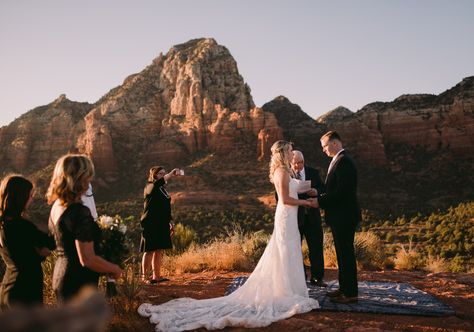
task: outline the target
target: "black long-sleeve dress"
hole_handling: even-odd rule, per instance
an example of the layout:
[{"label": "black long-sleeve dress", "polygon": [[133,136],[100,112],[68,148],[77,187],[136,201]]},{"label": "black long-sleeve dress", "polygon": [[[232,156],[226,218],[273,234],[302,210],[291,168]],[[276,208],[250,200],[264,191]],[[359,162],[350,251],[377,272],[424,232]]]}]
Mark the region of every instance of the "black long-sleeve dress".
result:
[{"label": "black long-sleeve dress", "polygon": [[58,257],[55,263],[52,286],[59,300],[67,300],[76,295],[83,286],[90,285],[94,287],[98,286],[99,273],[82,266],[79,259],[75,243],[75,239],[81,242],[93,242],[95,252],[98,253],[101,236],[100,228],[94,220],[89,209],[80,203],[75,203],[68,206],[55,224],[50,222],[50,229],[55,239],[57,248],[56,250]]},{"label": "black long-sleeve dress", "polygon": [[142,235],[140,246],[141,252],[147,252],[162,249],[168,249],[172,248],[172,244],[170,232],[170,223],[172,219],[171,212],[171,198],[164,186],[166,181],[162,178],[152,182],[148,182],[144,190],[144,209],[141,217]]},{"label": "black long-sleeve dress", "polygon": [[3,280],[0,286],[0,303],[1,307],[6,308],[16,304],[25,305],[34,305],[43,303],[43,271],[41,265],[43,258],[37,253],[36,248],[46,247],[50,249],[54,249],[54,240],[45,233],[41,231],[30,221],[21,217],[17,217],[12,219],[4,220],[0,228],[0,254],[5,263],[6,268]]}]

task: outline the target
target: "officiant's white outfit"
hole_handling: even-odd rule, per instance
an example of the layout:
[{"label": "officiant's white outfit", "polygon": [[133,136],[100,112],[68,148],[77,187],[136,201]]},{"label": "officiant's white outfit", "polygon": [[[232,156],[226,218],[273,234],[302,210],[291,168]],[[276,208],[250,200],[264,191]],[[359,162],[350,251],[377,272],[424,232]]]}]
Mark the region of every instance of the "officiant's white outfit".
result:
[{"label": "officiant's white outfit", "polygon": [[[280,199],[276,207],[274,230],[267,246],[255,269],[249,277],[245,284],[229,295],[217,298],[198,300],[187,298],[176,299],[160,305],[142,304],[138,309],[139,314],[150,318],[150,322],[156,325],[156,331],[182,331],[201,328],[214,329],[221,329],[227,326],[258,327],[267,326],[273,322],[287,318],[297,314],[308,312],[319,307],[318,301],[309,297],[303,270],[300,236],[298,229],[297,218],[298,206],[284,205]],[[291,197],[297,199],[297,181],[290,178],[289,191]]]}]

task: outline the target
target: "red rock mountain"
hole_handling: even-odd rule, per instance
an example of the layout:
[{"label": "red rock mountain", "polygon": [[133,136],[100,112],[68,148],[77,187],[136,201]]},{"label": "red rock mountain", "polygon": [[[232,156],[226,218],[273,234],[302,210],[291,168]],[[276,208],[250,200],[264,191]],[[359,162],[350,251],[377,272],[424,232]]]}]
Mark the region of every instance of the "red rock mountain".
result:
[{"label": "red rock mountain", "polygon": [[258,200],[248,201],[243,196],[269,195],[271,188],[266,176],[266,162],[271,144],[280,137],[291,140],[304,152],[307,162],[320,169],[323,177],[329,160],[321,151],[318,138],[327,130],[334,129],[340,132],[348,149],[358,163],[361,175],[361,195],[363,207],[401,214],[424,207],[436,207],[474,198],[474,77],[467,78],[454,87],[439,95],[404,95],[391,102],[369,104],[355,113],[340,107],[314,120],[282,95],[260,108],[255,107],[249,88],[238,71],[236,62],[227,49],[212,39],[196,39],[171,48],[167,54],[161,54],[139,73],[127,77],[121,85],[113,89],[94,104],[73,102],[62,95],[50,104],[33,109],[0,130],[0,172],[12,171],[38,175],[45,184],[51,173],[51,165],[63,154],[69,151],[84,152],[92,157],[98,174],[94,187],[107,189],[114,197],[127,196],[139,197],[147,169],[154,164],[191,166],[197,171],[176,187],[183,191],[176,196],[188,194],[194,204],[204,196],[217,205],[244,201],[248,205],[259,205]]},{"label": "red rock mountain", "polygon": [[51,104],[34,109],[0,130],[0,155],[3,171],[33,171],[47,166],[52,163],[61,155],[69,151],[76,151],[90,155],[96,167],[100,185],[107,186],[116,182],[126,174],[141,173],[150,166],[159,163],[169,164],[172,159],[174,165],[182,163],[194,154],[203,151],[227,154],[243,141],[248,142],[247,148],[251,149],[257,158],[264,158],[269,152],[269,144],[283,136],[273,114],[264,112],[254,105],[249,88],[238,71],[236,62],[225,47],[217,44],[214,39],[197,39],[172,47],[166,55],[161,55],[142,71],[126,78],[121,86],[116,87],[94,104],[71,102],[63,95]]}]

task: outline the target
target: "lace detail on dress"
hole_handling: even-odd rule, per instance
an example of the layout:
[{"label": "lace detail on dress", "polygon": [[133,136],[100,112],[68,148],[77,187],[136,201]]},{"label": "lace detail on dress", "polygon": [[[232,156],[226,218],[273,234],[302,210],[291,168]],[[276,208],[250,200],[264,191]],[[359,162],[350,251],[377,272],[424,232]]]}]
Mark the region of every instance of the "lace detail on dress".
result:
[{"label": "lace detail on dress", "polygon": [[[212,299],[198,300],[187,298],[176,299],[160,305],[142,304],[138,309],[139,314],[150,318],[151,323],[156,324],[156,331],[181,331],[195,329],[202,327],[210,330],[215,329],[221,329],[227,326],[258,327],[267,326],[273,322],[287,318],[296,314],[308,312],[319,307],[318,301],[309,297],[304,276],[300,238],[297,223],[297,206],[289,206],[279,202],[276,210],[274,231],[265,250],[256,267],[243,286],[239,288],[230,295]],[[297,199],[296,184],[295,180],[290,180],[290,196]]]}]

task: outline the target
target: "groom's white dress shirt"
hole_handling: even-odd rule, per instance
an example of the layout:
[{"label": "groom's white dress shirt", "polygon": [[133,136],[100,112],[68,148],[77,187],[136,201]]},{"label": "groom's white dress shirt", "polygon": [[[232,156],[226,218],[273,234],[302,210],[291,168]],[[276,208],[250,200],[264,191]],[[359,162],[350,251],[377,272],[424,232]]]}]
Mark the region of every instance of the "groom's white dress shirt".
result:
[{"label": "groom's white dress shirt", "polygon": [[326,177],[325,182],[327,182],[327,179],[336,161],[338,157],[344,150],[345,149],[341,149],[332,159],[329,166]]}]

